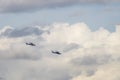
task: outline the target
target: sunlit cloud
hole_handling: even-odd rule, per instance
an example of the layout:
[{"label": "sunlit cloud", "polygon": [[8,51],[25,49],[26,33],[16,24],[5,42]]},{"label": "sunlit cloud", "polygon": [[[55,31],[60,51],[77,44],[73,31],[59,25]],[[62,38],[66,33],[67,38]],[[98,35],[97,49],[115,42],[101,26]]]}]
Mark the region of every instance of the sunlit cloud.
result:
[{"label": "sunlit cloud", "polygon": [[[51,25],[42,27],[42,28],[38,26],[36,27],[32,27],[21,29],[15,29],[9,26],[8,28],[8,26],[0,30],[0,77],[6,80],[91,80],[95,79],[96,80],[100,79],[107,80],[119,80],[120,68],[120,53],[119,55],[120,49],[120,26],[118,25],[117,24],[115,32],[111,32],[106,29],[102,28],[99,29],[95,31],[93,31],[89,28],[87,24],[83,23],[70,24],[66,23],[56,23]],[[61,52],[63,54],[59,55],[53,54],[52,55],[51,50],[56,50]],[[27,42],[32,42],[37,45],[35,46],[31,46],[24,44]],[[25,35],[20,35],[20,34],[24,34]]]}]

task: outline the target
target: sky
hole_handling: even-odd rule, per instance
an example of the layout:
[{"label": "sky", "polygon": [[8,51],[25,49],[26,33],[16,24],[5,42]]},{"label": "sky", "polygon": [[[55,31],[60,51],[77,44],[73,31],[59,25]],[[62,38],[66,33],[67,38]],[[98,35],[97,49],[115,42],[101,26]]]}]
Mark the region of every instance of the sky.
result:
[{"label": "sky", "polygon": [[[120,22],[120,14],[119,16],[120,10],[120,0],[0,0],[0,80],[120,80]],[[50,51],[58,51],[62,53],[61,55],[54,54]],[[32,42],[37,46],[26,45],[26,42]]]},{"label": "sky", "polygon": [[73,24],[79,22],[83,22],[89,25],[92,30],[95,30],[100,28],[98,27],[103,27],[108,29],[112,31],[114,31],[115,27],[114,29],[115,25],[116,25],[120,24],[120,5],[119,7],[120,1],[118,0],[109,0],[111,1],[105,0],[88,0],[90,1],[84,0],[67,0],[63,1],[57,0],[59,1],[54,0],[50,0],[46,1],[42,0],[34,0],[36,1],[30,0],[32,1],[27,0],[23,1],[25,0],[1,0],[0,5],[0,23],[1,21],[0,28],[1,28],[7,25],[9,25],[16,28],[20,28],[24,27],[40,25],[39,26],[47,25],[55,23],[68,23]]}]

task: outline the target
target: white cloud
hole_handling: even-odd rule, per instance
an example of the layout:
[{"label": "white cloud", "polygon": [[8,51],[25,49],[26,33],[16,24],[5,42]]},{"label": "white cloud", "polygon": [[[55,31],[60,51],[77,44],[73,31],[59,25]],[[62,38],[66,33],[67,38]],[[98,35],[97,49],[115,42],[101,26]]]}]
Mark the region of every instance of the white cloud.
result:
[{"label": "white cloud", "polygon": [[[41,32],[42,30],[42,33],[38,34],[36,34],[36,26],[35,28],[31,27],[22,29],[21,30],[13,29],[10,27],[5,28],[1,30],[0,29],[0,34],[2,34],[0,37],[0,76],[2,79],[9,80],[62,80],[102,80],[100,79],[107,80],[118,80],[120,79],[119,74],[120,66],[119,61],[120,63],[120,45],[119,40],[120,42],[120,37],[119,30],[120,30],[119,26],[120,25],[116,26],[116,31],[114,32],[110,32],[103,28],[98,29],[100,30],[95,31],[91,31],[88,26],[84,23],[78,23],[70,25],[71,24],[65,23],[55,23],[57,24],[50,25],[46,27],[40,28],[42,27],[37,27],[37,32]],[[63,55],[56,55],[51,53],[51,50],[56,50],[60,51]],[[25,45],[25,42],[32,42],[36,44],[36,46],[34,47],[27,45]],[[13,37],[13,35],[17,35],[17,37]],[[7,33],[4,36],[3,33]],[[23,35],[18,35],[22,33]],[[10,35],[12,36],[7,36]]]},{"label": "white cloud", "polygon": [[28,11],[32,11],[44,8],[49,8],[54,7],[52,8],[56,7],[60,7],[76,4],[80,4],[87,3],[85,4],[98,3],[109,3],[107,4],[112,3],[119,3],[120,1],[118,0],[46,0],[48,1],[44,0],[0,0],[0,12],[19,12]]}]

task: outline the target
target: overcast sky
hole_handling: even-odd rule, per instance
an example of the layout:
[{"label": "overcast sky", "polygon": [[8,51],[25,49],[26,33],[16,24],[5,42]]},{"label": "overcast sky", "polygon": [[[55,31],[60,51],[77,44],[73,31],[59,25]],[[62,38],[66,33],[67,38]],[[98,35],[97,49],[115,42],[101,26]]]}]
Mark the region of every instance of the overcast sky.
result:
[{"label": "overcast sky", "polygon": [[[120,0],[0,0],[0,80],[120,80]],[[61,55],[53,54],[51,53],[52,49],[54,51],[58,51],[62,53]],[[25,45],[26,42],[33,42],[36,46]]]},{"label": "overcast sky", "polygon": [[45,25],[52,24],[58,22],[58,23],[60,22],[65,23],[63,22],[71,23],[69,24],[80,22],[84,22],[89,25],[91,29],[95,30],[99,28],[100,27],[104,27],[108,29],[113,31],[116,24],[117,26],[120,22],[120,8],[119,3],[120,5],[120,0],[46,0],[48,1],[42,0],[4,0],[0,0],[0,23],[1,21],[0,27],[5,27],[3,26],[9,25],[15,27],[21,27],[41,25]]}]

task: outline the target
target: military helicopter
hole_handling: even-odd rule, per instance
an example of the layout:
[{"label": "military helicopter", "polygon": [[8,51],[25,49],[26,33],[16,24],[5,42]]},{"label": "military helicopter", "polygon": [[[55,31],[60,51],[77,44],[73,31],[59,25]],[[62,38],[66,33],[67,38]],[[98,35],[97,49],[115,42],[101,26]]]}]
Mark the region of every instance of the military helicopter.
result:
[{"label": "military helicopter", "polygon": [[30,42],[29,43],[25,43],[27,44],[25,45],[36,46],[34,43]]},{"label": "military helicopter", "polygon": [[63,54],[58,51],[50,51],[54,54],[56,54],[60,55]]}]

